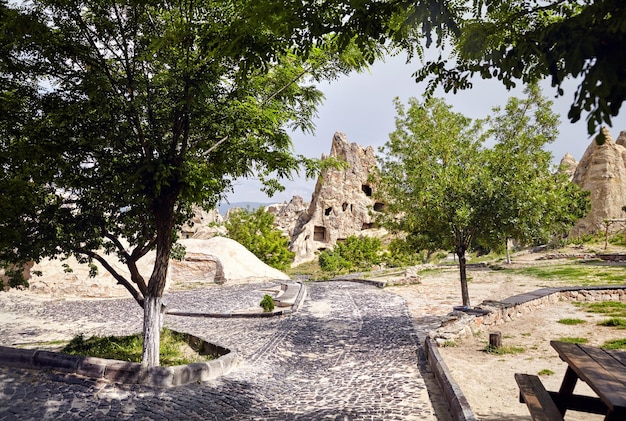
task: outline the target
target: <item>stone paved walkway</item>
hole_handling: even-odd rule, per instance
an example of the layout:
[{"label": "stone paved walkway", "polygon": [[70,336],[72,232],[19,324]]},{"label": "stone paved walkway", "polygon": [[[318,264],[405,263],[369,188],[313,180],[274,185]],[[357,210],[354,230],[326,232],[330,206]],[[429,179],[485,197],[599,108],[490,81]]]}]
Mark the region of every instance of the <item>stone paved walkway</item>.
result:
[{"label": "stone paved walkway", "polygon": [[[449,416],[435,381],[423,360],[417,337],[420,326],[414,326],[404,299],[390,292],[366,285],[347,282],[307,283],[308,297],[299,311],[293,315],[269,318],[213,319],[167,316],[164,324],[174,329],[191,333],[237,352],[241,360],[233,372],[214,381],[164,389],[135,385],[118,385],[56,373],[0,368],[0,420],[54,419],[217,420],[448,420]],[[0,296],[0,311],[14,313],[18,321],[39,320],[44,322],[27,326],[6,320],[0,321],[0,344],[8,346],[55,334],[64,338],[81,332],[88,336],[140,332],[142,313],[133,300],[120,300],[41,302],[6,302]],[[186,311],[215,312],[257,306],[265,285],[256,284],[172,293],[168,297],[168,307]]]}]

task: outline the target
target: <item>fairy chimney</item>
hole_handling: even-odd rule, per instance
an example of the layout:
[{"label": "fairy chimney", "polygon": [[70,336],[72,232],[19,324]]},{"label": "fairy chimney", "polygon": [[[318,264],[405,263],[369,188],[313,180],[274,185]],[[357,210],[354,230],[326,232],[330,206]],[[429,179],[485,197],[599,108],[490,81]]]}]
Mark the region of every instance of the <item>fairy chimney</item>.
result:
[{"label": "fairy chimney", "polygon": [[[324,170],[318,179],[308,210],[300,216],[295,228],[290,248],[296,254],[294,265],[314,259],[317,251],[329,248],[351,235],[357,235],[365,230],[374,229],[374,222],[370,210],[380,211],[383,205],[372,198],[373,188],[370,177],[377,167],[374,150],[371,146],[365,148],[355,143],[348,143],[345,133],[337,132],[333,137],[330,156],[348,164],[345,168]],[[328,159],[325,155],[321,159]]]},{"label": "fairy chimney", "polygon": [[600,145],[594,139],[586,150],[577,167],[573,177],[572,182],[578,185],[583,189],[590,192],[591,210],[586,217],[578,221],[572,233],[575,237],[587,233],[599,232],[604,229],[604,221],[608,219],[618,219],[626,217],[621,208],[626,205],[626,149],[623,145],[626,135],[623,131],[620,135],[620,144],[614,142],[608,130],[604,126],[601,131],[606,141]]}]

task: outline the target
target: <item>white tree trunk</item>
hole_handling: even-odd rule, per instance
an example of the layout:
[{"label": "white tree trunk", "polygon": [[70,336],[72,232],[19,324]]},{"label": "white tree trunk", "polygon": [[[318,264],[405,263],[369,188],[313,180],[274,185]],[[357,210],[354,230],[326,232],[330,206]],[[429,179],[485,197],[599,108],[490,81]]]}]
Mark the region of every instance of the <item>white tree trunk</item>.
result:
[{"label": "white tree trunk", "polygon": [[510,241],[508,238],[505,240],[506,258],[506,262],[507,264],[511,264],[510,249]]},{"label": "white tree trunk", "polygon": [[160,362],[160,332],[162,324],[162,297],[158,297],[146,296],[144,302],[143,345],[142,364],[149,367],[158,366]]}]

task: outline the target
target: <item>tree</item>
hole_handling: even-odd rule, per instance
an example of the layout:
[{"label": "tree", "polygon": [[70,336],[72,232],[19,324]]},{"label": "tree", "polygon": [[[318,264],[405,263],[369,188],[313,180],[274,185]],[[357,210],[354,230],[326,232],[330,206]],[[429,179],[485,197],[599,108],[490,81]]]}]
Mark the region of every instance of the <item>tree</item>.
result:
[{"label": "tree", "polygon": [[[0,108],[0,248],[0,262],[18,263],[48,257],[76,256],[83,263],[100,262],[144,309],[144,346],[142,362],[149,366],[158,364],[159,327],[162,321],[162,296],[172,249],[179,228],[191,217],[193,203],[211,209],[232,187],[234,178],[256,176],[263,181],[268,195],[281,188],[280,181],[304,165],[309,176],[318,168],[318,161],[293,156],[287,129],[312,130],[311,118],[323,95],[313,86],[307,84],[362,67],[378,58],[387,39],[404,40],[422,34],[442,34],[453,15],[434,0],[413,3],[409,10],[403,2],[355,2],[344,0],[311,3],[249,0],[183,2],[174,0],[137,1],[107,0],[100,2],[41,0],[16,5],[0,0]],[[139,271],[136,263],[150,251],[157,252],[153,270],[147,279]],[[127,267],[128,275],[119,271],[107,261],[115,253]]]},{"label": "tree", "polygon": [[[517,81],[529,83],[548,76],[558,95],[563,95],[562,82],[569,77],[581,79],[568,115],[572,122],[578,121],[583,111],[587,112],[589,134],[593,134],[604,121],[610,125],[612,116],[617,116],[626,95],[626,52],[623,47],[626,43],[626,6],[622,0],[531,0],[475,0],[473,4],[473,11],[459,22],[459,32],[449,32],[453,53],[449,58],[440,57],[427,63],[416,73],[417,81],[428,80],[430,93],[441,83],[446,92],[472,87],[471,79],[475,74],[485,79],[498,78],[508,88],[514,87]],[[604,140],[600,134],[597,139],[601,144]]]},{"label": "tree", "polygon": [[230,211],[225,226],[228,232],[228,237],[238,242],[244,246],[263,262],[279,270],[284,270],[289,268],[295,254],[288,249],[289,243],[289,239],[279,230],[274,226],[274,215],[266,210],[264,207],[260,207],[253,211],[246,209],[238,209]]},{"label": "tree", "polygon": [[536,84],[532,84],[525,90],[526,98],[510,98],[503,110],[496,106],[487,121],[489,128],[486,133],[487,142],[495,142],[486,163],[491,177],[490,198],[489,206],[497,212],[489,219],[493,226],[488,229],[495,237],[494,241],[505,245],[507,262],[510,263],[508,240],[514,239],[522,244],[545,242],[557,237],[566,235],[573,224],[587,213],[589,208],[588,193],[571,184],[564,173],[552,173],[552,154],[543,149],[545,145],[552,142],[557,136],[558,116],[551,110],[552,102],[541,95],[539,88]]},{"label": "tree", "polygon": [[[487,120],[491,128],[483,132],[484,122],[473,122],[454,111],[441,100],[434,98],[420,103],[414,98],[410,100],[408,111],[397,101],[396,129],[381,151],[384,155],[381,163],[379,193],[387,208],[381,223],[395,231],[405,231],[407,241],[418,250],[453,250],[458,258],[463,306],[470,306],[466,272],[466,252],[474,247],[497,248],[510,238],[527,243],[570,228],[588,207],[585,193],[550,172],[551,154],[541,149],[553,133],[556,122],[547,102],[532,87],[526,100],[510,99],[505,112]],[[493,148],[484,147],[487,139],[496,141]]]},{"label": "tree", "polygon": [[[293,156],[287,128],[312,129],[311,118],[323,95],[316,89],[301,82],[306,74],[312,81],[364,66],[363,56],[346,44],[342,58],[337,53],[336,42],[325,42],[322,32],[312,34],[306,30],[317,22],[287,18],[274,2],[235,1],[153,2],[106,1],[101,3],[34,1],[32,7],[16,9],[1,3],[3,48],[1,59],[2,97],[9,99],[10,112],[2,115],[0,182],[3,202],[12,204],[0,211],[0,261],[17,262],[47,257],[75,255],[82,262],[99,261],[144,309],[144,365],[157,365],[163,294],[171,250],[179,227],[191,216],[192,203],[211,208],[231,188],[233,178],[256,175],[264,181],[269,194],[281,187],[277,180],[288,176],[303,164],[314,171],[316,162]],[[137,262],[151,250],[156,250],[154,269],[147,280],[137,269]],[[126,264],[129,275],[119,272],[106,258],[114,252]]]},{"label": "tree", "polygon": [[380,150],[383,154],[380,166],[380,179],[377,191],[386,205],[382,224],[394,231],[402,231],[407,233],[406,241],[418,250],[453,250],[458,257],[463,305],[470,306],[466,272],[466,252],[480,234],[488,208],[480,206],[485,199],[483,195],[489,180],[483,166],[483,152],[480,137],[480,125],[472,124],[471,120],[453,111],[443,100],[434,98],[421,103],[416,98],[410,98],[408,110],[396,99],[396,130],[390,134],[389,140]]}]

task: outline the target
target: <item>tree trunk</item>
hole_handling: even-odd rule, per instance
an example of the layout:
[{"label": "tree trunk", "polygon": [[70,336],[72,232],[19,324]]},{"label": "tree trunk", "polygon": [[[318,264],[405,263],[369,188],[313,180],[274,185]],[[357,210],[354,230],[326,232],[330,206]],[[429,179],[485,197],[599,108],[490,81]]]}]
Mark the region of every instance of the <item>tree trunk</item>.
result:
[{"label": "tree trunk", "polygon": [[155,217],[157,230],[155,263],[147,287],[144,303],[144,338],[142,360],[142,364],[150,367],[159,365],[160,341],[160,330],[162,326],[163,313],[164,309],[162,299],[166,283],[173,238],[174,206],[176,195],[172,195],[155,204]]},{"label": "tree trunk", "polygon": [[505,238],[506,259],[506,263],[509,264],[511,264],[510,251],[509,243],[510,244],[508,237],[506,240]]},{"label": "tree trunk", "polygon": [[466,267],[465,248],[459,247],[457,250],[457,255],[459,259],[459,263],[460,277],[463,306],[470,308],[470,302],[467,282]]},{"label": "tree trunk", "polygon": [[146,296],[144,300],[143,344],[142,353],[142,364],[149,367],[158,366],[160,362],[160,332],[162,324],[162,296]]}]

